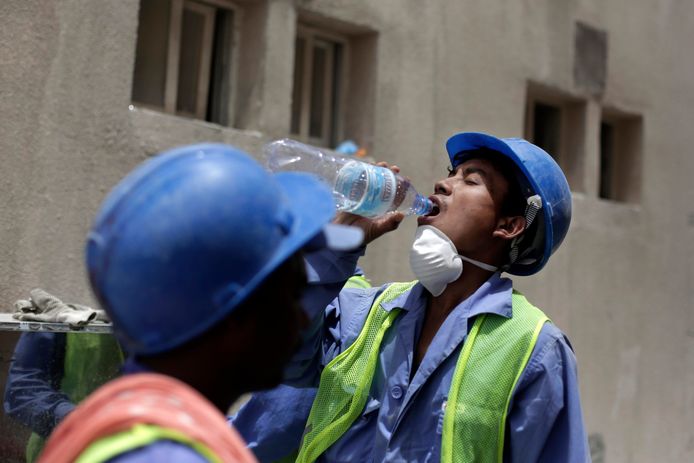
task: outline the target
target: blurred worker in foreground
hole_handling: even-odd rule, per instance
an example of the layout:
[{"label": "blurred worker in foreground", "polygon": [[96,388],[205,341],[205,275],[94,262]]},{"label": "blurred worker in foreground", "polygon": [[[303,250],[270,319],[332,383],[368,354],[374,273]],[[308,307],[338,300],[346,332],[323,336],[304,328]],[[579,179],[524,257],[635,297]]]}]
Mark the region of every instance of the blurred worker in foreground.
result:
[{"label": "blurred worker in foreground", "polygon": [[[566,236],[571,218],[571,195],[564,173],[546,152],[522,139],[500,139],[480,133],[458,133],[445,144],[451,164],[448,175],[434,184],[434,212],[418,219],[419,226],[410,253],[410,265],[419,281],[389,284],[371,289],[347,288],[325,308],[311,313],[313,339],[308,341],[284,373],[290,386],[319,387],[309,416],[282,416],[283,424],[307,419],[302,437],[276,431],[261,400],[269,398],[286,403],[296,394],[290,389],[277,389],[254,398],[240,410],[234,421],[254,452],[265,462],[283,458],[290,448],[299,448],[297,462],[401,462],[512,462],[583,463],[590,460],[580,404],[575,356],[566,336],[500,274],[531,275],[541,270]],[[403,216],[399,214],[372,220],[348,214],[338,214],[338,221],[363,227],[366,243],[395,228]],[[331,262],[335,275],[349,275],[357,261],[358,253],[346,253]],[[319,306],[308,301],[308,309]]]},{"label": "blurred worker in foreground", "polygon": [[[266,441],[261,446],[257,446],[257,440],[251,443],[249,447],[260,461],[266,461],[274,463],[287,463],[294,462],[298,454],[298,448],[310,410],[318,388],[310,387],[294,387],[286,385],[281,385],[275,389],[253,393],[252,398],[242,410],[241,415],[236,414],[228,418],[229,422],[236,424],[239,431],[245,431],[259,429],[267,429],[272,431],[271,443]],[[372,287],[371,283],[365,276],[362,268],[357,267],[353,276],[345,282],[343,289],[356,288],[366,289]],[[268,423],[256,421],[260,417]]]},{"label": "blurred worker in foreground", "polygon": [[306,322],[300,301],[307,282],[302,252],[324,248],[352,248],[361,244],[362,233],[358,229],[328,224],[335,212],[331,193],[311,176],[297,173],[271,175],[241,151],[224,145],[204,144],[174,149],[141,165],[117,185],[102,205],[88,238],[86,261],[92,289],[113,322],[119,341],[131,356],[125,363],[125,375],[95,391],[58,426],[48,441],[39,461],[54,463],[80,461],[119,462],[247,462],[256,461],[236,432],[228,426],[223,414],[241,393],[276,386],[282,378],[282,367],[298,346],[299,332]]}]

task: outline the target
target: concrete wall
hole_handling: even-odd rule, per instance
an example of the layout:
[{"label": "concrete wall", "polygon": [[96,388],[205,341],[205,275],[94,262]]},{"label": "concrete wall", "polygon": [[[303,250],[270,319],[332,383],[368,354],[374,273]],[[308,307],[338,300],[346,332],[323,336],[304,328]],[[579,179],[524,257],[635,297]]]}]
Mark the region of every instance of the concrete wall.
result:
[{"label": "concrete wall", "polygon": [[[694,38],[694,4],[685,0],[555,0],[421,1],[258,0],[241,2],[247,31],[241,39],[243,68],[239,75],[234,129],[129,107],[138,15],[138,0],[5,0],[0,3],[0,209],[0,300],[4,310],[34,287],[42,287],[69,300],[92,302],[82,268],[82,246],[91,218],[106,192],[129,170],[152,153],[180,144],[205,140],[229,142],[255,153],[264,140],[288,135],[294,37],[298,16],[376,35],[369,45],[375,57],[366,74],[374,77],[373,87],[360,92],[372,96],[372,120],[368,142],[375,157],[397,163],[423,192],[430,192],[447,165],[442,143],[457,130],[479,130],[505,136],[523,136],[526,95],[529,81],[559,90],[583,101],[585,133],[580,145],[583,192],[574,195],[574,224],[565,243],[540,275],[516,280],[518,286],[568,333],[577,352],[586,423],[596,451],[596,462],[674,462],[694,460],[694,204],[691,109],[694,105],[694,56],[686,50]],[[603,106],[643,116],[641,200],[635,205],[598,200],[597,185],[600,113]],[[606,89],[597,95],[574,85],[574,27],[577,20],[608,32]],[[370,246],[363,264],[375,282],[409,278],[407,255],[415,223],[410,219],[394,234]]]}]

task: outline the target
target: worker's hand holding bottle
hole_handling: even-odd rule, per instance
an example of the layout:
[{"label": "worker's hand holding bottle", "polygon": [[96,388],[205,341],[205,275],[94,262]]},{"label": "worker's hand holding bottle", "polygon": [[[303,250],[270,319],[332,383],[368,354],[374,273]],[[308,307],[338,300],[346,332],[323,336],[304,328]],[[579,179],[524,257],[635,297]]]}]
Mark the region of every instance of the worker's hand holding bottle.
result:
[{"label": "worker's hand holding bottle", "polygon": [[[400,211],[394,211],[374,218],[370,218],[347,212],[339,212],[333,221],[339,224],[360,227],[364,233],[364,239],[363,244],[365,245],[386,233],[397,229],[406,215]],[[390,166],[385,162],[380,162],[375,165],[390,169],[393,173],[397,174],[401,171],[397,165]]]}]

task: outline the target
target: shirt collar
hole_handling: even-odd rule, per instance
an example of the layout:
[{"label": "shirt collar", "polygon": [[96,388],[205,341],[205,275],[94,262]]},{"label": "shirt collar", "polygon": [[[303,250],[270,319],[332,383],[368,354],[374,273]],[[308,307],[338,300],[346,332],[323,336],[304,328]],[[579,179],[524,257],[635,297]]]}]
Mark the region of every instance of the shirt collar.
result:
[{"label": "shirt collar", "polygon": [[[468,318],[485,313],[497,314],[509,319],[512,315],[512,283],[510,279],[501,277],[500,272],[496,272],[469,297],[458,304],[454,310],[461,308]],[[426,306],[428,293],[421,284],[417,283],[412,289],[400,295],[391,301],[382,303],[381,307],[388,313],[394,308],[400,308],[409,311],[420,306]]]},{"label": "shirt collar", "polygon": [[495,272],[477,291],[466,300],[461,302],[458,306],[470,301],[466,311],[468,318],[486,313],[496,314],[510,319],[512,315],[512,282],[510,279],[501,277],[500,272]]}]

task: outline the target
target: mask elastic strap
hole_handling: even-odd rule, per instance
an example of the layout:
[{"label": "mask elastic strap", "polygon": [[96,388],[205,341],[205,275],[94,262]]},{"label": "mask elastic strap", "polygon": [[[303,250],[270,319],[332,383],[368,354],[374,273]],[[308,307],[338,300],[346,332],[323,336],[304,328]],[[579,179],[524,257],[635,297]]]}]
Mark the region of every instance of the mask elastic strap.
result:
[{"label": "mask elastic strap", "polygon": [[494,272],[498,270],[498,268],[493,266],[473,259],[460,255],[458,256],[463,260],[472,264],[478,267],[488,271]]},{"label": "mask elastic strap", "polygon": [[[540,196],[536,194],[528,198],[526,208],[524,215],[526,220],[524,230],[527,230],[531,226],[542,207],[542,200]],[[509,263],[503,268],[508,268],[518,259],[519,251],[519,246],[526,235],[522,234],[520,236],[513,239],[511,243],[511,248],[509,258]]]}]

